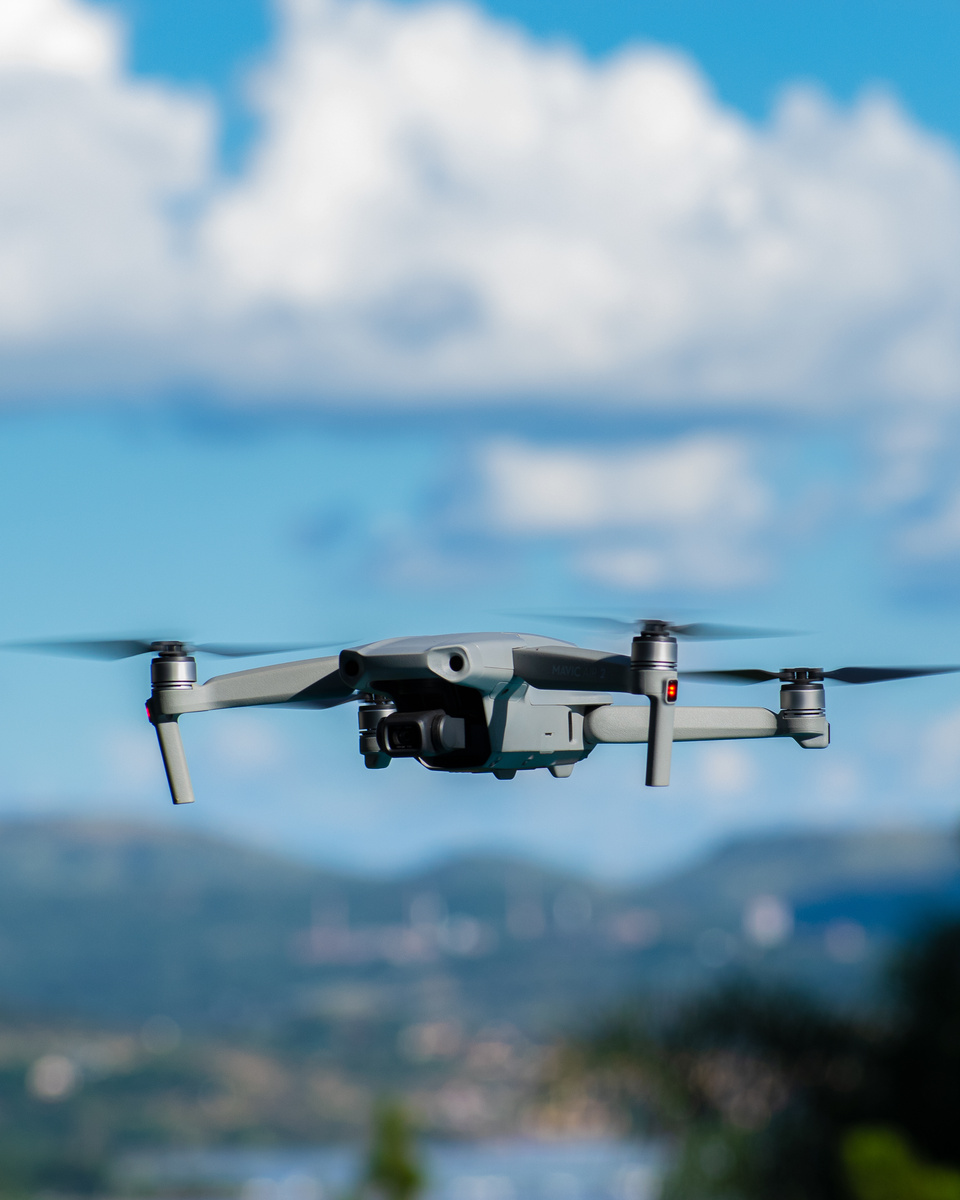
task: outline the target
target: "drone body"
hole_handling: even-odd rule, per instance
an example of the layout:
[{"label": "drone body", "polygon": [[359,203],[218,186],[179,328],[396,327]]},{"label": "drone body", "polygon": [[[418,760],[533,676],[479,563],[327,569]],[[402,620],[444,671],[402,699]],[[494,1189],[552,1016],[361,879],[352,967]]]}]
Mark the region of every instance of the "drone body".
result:
[{"label": "drone body", "polygon": [[[861,684],[957,672],[960,666],[747,669],[678,672],[678,638],[719,639],[782,636],[782,632],[708,624],[675,625],[661,620],[620,621],[597,617],[589,623],[633,633],[629,656],[583,648],[554,638],[521,633],[474,633],[435,637],[401,637],[342,650],[339,655],[288,662],[217,676],[199,685],[194,651],[229,657],[274,654],[308,647],[197,645],[175,640],[118,639],[19,643],[10,648],[112,659],[153,653],[148,717],[156,730],[174,804],[191,803],[194,798],[178,724],[183,714],[237,707],[276,705],[325,709],[351,702],[359,703],[360,751],[368,768],[381,770],[397,758],[413,758],[430,770],[492,774],[508,780],[521,771],[543,768],[564,778],[601,743],[646,743],[646,785],[668,785],[673,742],[788,737],[804,748],[821,749],[830,745],[830,728],[826,720],[824,680]],[[680,677],[711,683],[750,684],[780,681],[780,711],[759,707],[689,707],[676,704]],[[612,692],[644,697],[648,704],[614,705]]]},{"label": "drone body", "polygon": [[[518,771],[545,768],[558,778],[570,775],[575,765],[603,743],[648,743],[646,784],[668,785],[672,741],[788,736],[811,749],[830,744],[821,681],[793,680],[782,687],[780,714],[764,708],[678,707],[677,641],[662,623],[647,622],[652,627],[634,638],[631,657],[581,648],[553,638],[517,633],[480,633],[392,639],[342,651],[340,655],[281,664],[228,674],[198,685],[195,662],[182,643],[157,644],[160,652],[152,665],[153,690],[147,708],[158,735],[175,804],[194,799],[176,721],[182,714],[229,707],[273,705],[324,708],[359,700],[360,750],[369,769],[384,769],[395,758],[414,758],[430,770],[491,773],[499,779],[513,778]],[[612,691],[647,697],[649,705],[613,705]]]}]

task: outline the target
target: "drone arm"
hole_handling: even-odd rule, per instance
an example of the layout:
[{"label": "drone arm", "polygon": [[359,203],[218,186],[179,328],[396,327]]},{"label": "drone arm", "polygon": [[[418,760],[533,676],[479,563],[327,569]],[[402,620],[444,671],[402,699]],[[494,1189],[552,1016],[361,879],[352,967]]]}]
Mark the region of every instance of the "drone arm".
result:
[{"label": "drone arm", "polygon": [[193,803],[194,795],[177,720],[184,713],[253,705],[292,704],[317,708],[331,707],[351,697],[355,692],[340,679],[337,656],[297,661],[232,673],[213,678],[202,685],[177,683],[167,686],[155,684],[147,709],[150,720],[155,727],[166,774],[174,804]]},{"label": "drone arm", "polygon": [[168,716],[226,708],[260,705],[287,704],[316,708],[327,708],[340,704],[354,695],[354,689],[342,681],[336,655],[322,658],[296,661],[231,673],[213,678],[199,686],[154,688],[153,700],[159,713]]},{"label": "drone arm", "polygon": [[[673,706],[671,710],[674,716],[673,741],[723,740],[745,738],[761,738],[785,735],[776,713],[761,707],[707,707]],[[608,705],[587,711],[584,721],[584,739],[594,743],[644,743],[649,741],[652,706],[621,706]]]}]

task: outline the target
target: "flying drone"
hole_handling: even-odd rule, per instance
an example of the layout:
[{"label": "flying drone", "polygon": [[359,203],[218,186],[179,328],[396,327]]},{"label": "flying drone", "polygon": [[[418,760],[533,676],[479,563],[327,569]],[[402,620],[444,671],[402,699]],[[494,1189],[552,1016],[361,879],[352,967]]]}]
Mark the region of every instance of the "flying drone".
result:
[{"label": "flying drone", "polygon": [[[506,781],[519,772],[543,768],[561,779],[603,743],[647,743],[646,785],[668,786],[673,742],[780,737],[791,738],[805,749],[827,748],[831,731],[826,718],[824,680],[861,684],[960,671],[960,666],[756,669],[678,672],[678,639],[716,639],[779,636],[778,632],[700,623],[679,625],[656,619],[625,623],[602,618],[596,624],[633,633],[630,656],[584,648],[553,638],[520,633],[474,633],[435,637],[401,637],[344,649],[337,655],[292,661],[229,673],[198,683],[196,652],[235,658],[301,650],[309,647],[195,645],[179,640],[121,640],[21,643],[18,648],[118,659],[150,653],[152,693],[145,707],[156,732],[174,804],[192,803],[194,796],[178,724],[181,715],[218,709],[270,705],[325,709],[356,701],[359,706],[359,748],[367,769],[384,769],[395,759],[411,758],[434,771],[487,773]],[[750,684],[779,680],[781,708],[678,706],[680,678],[719,683]],[[648,705],[616,705],[610,692],[645,697]]]}]

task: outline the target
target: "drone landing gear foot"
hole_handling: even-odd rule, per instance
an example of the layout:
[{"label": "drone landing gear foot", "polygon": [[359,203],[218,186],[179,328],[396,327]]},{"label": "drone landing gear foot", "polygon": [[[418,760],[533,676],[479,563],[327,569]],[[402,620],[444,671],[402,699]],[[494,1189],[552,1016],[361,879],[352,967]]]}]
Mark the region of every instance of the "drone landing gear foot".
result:
[{"label": "drone landing gear foot", "polygon": [[510,780],[516,777],[517,771],[516,769],[499,769],[493,771],[495,778],[502,780]]},{"label": "drone landing gear foot", "polygon": [[392,760],[390,755],[382,752],[364,753],[364,764],[367,769],[384,769],[389,766]]},{"label": "drone landing gear foot", "polygon": [[554,764],[548,768],[552,776],[556,778],[567,778],[571,776],[574,768],[574,763],[567,763],[565,764]]}]

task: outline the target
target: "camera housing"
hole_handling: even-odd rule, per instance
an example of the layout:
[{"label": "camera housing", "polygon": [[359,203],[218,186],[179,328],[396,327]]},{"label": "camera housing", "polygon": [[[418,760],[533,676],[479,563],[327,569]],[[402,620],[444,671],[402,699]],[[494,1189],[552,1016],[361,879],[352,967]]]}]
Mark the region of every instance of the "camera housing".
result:
[{"label": "camera housing", "polygon": [[464,718],[451,716],[441,709],[417,712],[396,712],[380,719],[377,728],[377,741],[381,751],[393,757],[430,758],[466,749],[466,731]]}]

